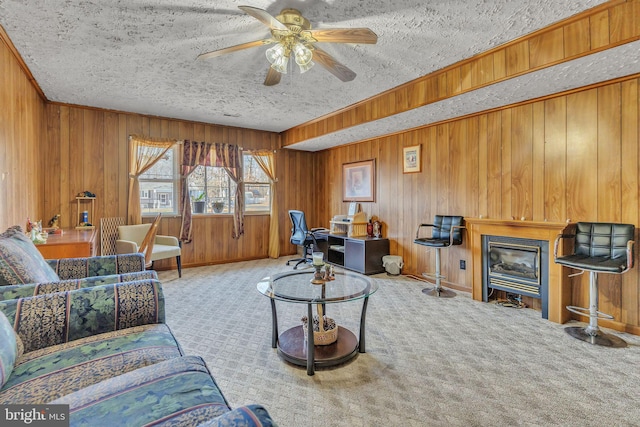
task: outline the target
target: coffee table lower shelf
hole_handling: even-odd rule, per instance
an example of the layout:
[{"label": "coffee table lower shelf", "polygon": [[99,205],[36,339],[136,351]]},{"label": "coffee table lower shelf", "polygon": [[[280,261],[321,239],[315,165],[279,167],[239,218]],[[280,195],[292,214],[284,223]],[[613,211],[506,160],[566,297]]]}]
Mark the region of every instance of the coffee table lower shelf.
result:
[{"label": "coffee table lower shelf", "polygon": [[[314,366],[318,368],[333,366],[338,365],[350,360],[358,354],[359,345],[357,337],[349,330],[340,326],[339,328],[337,341],[329,345],[314,345]],[[285,360],[293,364],[301,366],[307,366],[307,347],[304,334],[303,326],[300,325],[289,329],[280,335],[278,339],[278,354]]]}]

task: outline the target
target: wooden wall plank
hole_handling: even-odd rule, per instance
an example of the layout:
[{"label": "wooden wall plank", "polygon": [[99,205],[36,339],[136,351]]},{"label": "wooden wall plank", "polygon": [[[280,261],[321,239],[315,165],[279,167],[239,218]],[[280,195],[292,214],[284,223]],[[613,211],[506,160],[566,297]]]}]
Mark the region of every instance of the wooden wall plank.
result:
[{"label": "wooden wall plank", "polygon": [[504,218],[515,219],[512,200],[513,193],[512,180],[512,130],[511,126],[512,122],[512,110],[501,110],[501,148],[502,152],[501,157],[501,178],[502,182],[501,189],[501,210],[500,217]]},{"label": "wooden wall plank", "polygon": [[487,114],[487,159],[488,163],[487,167],[488,171],[487,180],[487,210],[485,214],[487,218],[502,218],[502,159],[503,155],[502,146],[502,115],[500,111]]},{"label": "wooden wall plank", "polygon": [[512,109],[511,136],[511,161],[512,215],[516,219],[531,220],[533,216],[532,208],[533,188],[533,155],[532,104],[526,104]]},{"label": "wooden wall plank", "polygon": [[557,29],[545,32],[539,35],[533,36],[529,41],[529,53],[530,57],[529,66],[535,68],[560,61],[564,58],[564,33],[563,28],[557,28]]},{"label": "wooden wall plank", "polygon": [[545,156],[544,125],[545,115],[544,102],[537,102],[533,104],[532,131],[532,142],[533,146],[532,153],[532,213],[532,219],[535,221],[545,221]]},{"label": "wooden wall plank", "polygon": [[567,191],[567,209],[568,217],[575,221],[578,217],[585,221],[598,221],[597,212],[598,188],[596,171],[598,166],[597,157],[597,89],[567,95],[567,155],[566,159]]},{"label": "wooden wall plank", "polygon": [[104,150],[104,154],[102,158],[103,184],[102,194],[103,212],[102,217],[118,217],[119,208],[119,176],[120,172],[119,165],[118,146],[122,144],[119,143],[119,121],[117,113],[107,112],[104,116],[103,144]]},{"label": "wooden wall plank", "polygon": [[65,194],[61,202],[70,206],[71,219],[70,226],[73,227],[79,225],[80,219],[78,206],[75,198],[78,193],[91,189],[87,187],[84,181],[84,170],[86,166],[84,162],[85,157],[84,152],[84,118],[83,109],[75,107],[69,108],[69,143],[68,147],[69,161],[69,181],[71,194]]},{"label": "wooden wall plank", "polygon": [[579,55],[590,50],[589,18],[585,18],[569,24],[564,27],[564,56],[568,58]]},{"label": "wooden wall plank", "polygon": [[597,49],[606,46],[610,43],[609,34],[609,11],[602,11],[590,17],[590,29],[591,49]]},{"label": "wooden wall plank", "polygon": [[597,89],[597,156],[598,202],[597,217],[599,221],[612,222],[620,222],[621,216],[621,178],[620,174],[621,168],[621,162],[620,125],[621,121],[620,98],[620,84],[615,84],[602,87]]},{"label": "wooden wall plank", "polygon": [[[57,214],[61,214],[60,209],[61,202],[60,198],[61,192],[61,176],[56,176],[44,181],[43,189],[44,197],[44,206],[50,206],[49,210],[44,212],[45,218],[50,219]],[[46,108],[47,112],[46,117],[46,124],[47,128],[46,133],[48,140],[57,141],[60,139],[60,117],[58,108],[49,104]],[[59,143],[55,145],[47,143],[43,151],[46,158],[45,167],[52,167],[55,169],[61,169],[61,152]]]},{"label": "wooden wall plank", "polygon": [[636,36],[640,35],[640,2],[636,1],[628,1],[611,8],[609,16],[610,16],[610,41],[613,43],[619,43]]},{"label": "wooden wall plank", "polygon": [[74,204],[68,199],[76,194],[71,186],[70,173],[62,173],[62,171],[70,171],[71,167],[70,142],[70,108],[66,106],[61,106],[59,112],[60,121],[59,122],[60,129],[59,130],[60,139],[59,143],[51,138],[48,142],[54,146],[59,145],[60,151],[60,194],[58,198],[58,205],[53,210],[57,207],[61,214],[60,226],[64,228],[73,227],[77,225],[77,219],[74,214]]},{"label": "wooden wall plank", "polygon": [[488,145],[487,141],[488,127],[487,115],[485,114],[479,116],[478,143],[478,211],[477,213],[478,217],[488,217],[488,178],[489,174],[488,167]]},{"label": "wooden wall plank", "polygon": [[545,194],[544,219],[553,222],[563,222],[567,219],[566,190],[567,144],[567,126],[566,97],[560,97],[544,101],[544,130],[545,148],[544,190]]}]

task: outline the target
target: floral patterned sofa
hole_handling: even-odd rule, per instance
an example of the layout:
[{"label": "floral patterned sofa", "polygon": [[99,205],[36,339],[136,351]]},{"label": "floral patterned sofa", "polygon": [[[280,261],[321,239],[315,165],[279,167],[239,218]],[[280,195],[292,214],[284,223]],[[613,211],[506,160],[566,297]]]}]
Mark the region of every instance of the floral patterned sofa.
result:
[{"label": "floral patterned sofa", "polygon": [[[100,257],[45,262],[33,244],[21,232],[11,229],[0,235],[0,360],[0,404],[68,404],[70,411],[70,425],[75,426],[127,425],[216,426],[276,426],[266,409],[259,405],[248,405],[232,410],[221,392],[201,357],[185,355],[165,321],[162,286],[153,271],[144,271],[144,256],[132,253],[128,258]],[[133,267],[141,259],[142,268]]]}]

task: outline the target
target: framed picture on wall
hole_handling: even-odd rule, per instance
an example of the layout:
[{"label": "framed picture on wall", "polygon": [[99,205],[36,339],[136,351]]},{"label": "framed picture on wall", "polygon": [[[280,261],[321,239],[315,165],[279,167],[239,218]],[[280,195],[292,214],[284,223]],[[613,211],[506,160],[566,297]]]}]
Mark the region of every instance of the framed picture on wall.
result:
[{"label": "framed picture on wall", "polygon": [[375,201],[375,159],[343,164],[343,201],[352,201],[371,202]]},{"label": "framed picture on wall", "polygon": [[410,173],[421,172],[421,145],[414,145],[416,146],[403,147],[403,173]]}]

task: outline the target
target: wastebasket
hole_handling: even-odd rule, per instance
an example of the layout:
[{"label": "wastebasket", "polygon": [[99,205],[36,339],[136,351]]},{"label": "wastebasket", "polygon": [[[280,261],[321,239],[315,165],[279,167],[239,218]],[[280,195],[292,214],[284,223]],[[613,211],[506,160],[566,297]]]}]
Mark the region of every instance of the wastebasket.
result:
[{"label": "wastebasket", "polygon": [[401,256],[387,255],[382,258],[383,263],[383,267],[384,267],[388,275],[396,276],[401,274],[401,272],[403,265],[403,260]]}]

